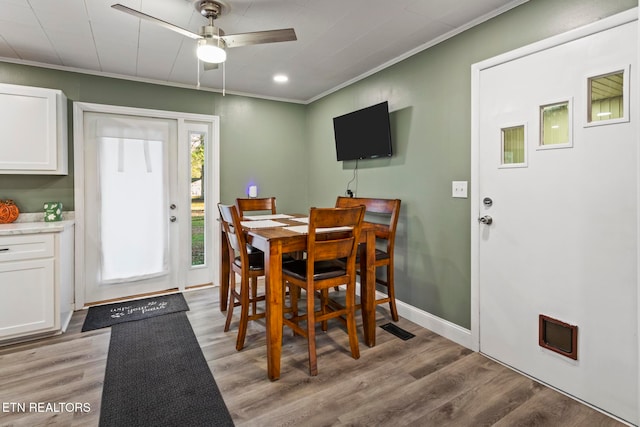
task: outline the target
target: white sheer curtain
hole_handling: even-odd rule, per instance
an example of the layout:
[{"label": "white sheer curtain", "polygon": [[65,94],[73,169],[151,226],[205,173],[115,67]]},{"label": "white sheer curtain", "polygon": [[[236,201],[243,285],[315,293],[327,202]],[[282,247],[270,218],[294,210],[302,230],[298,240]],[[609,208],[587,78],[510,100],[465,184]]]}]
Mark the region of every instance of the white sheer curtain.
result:
[{"label": "white sheer curtain", "polygon": [[169,134],[169,124],[147,118],[100,118],[96,124],[98,182],[100,254],[99,282],[103,284],[130,282],[168,274],[168,185],[166,153]]}]

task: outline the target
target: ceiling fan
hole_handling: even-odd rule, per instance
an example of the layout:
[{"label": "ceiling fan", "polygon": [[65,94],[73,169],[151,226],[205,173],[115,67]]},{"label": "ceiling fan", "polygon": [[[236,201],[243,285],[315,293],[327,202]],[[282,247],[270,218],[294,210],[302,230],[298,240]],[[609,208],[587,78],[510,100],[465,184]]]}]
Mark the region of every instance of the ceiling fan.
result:
[{"label": "ceiling fan", "polygon": [[250,45],[298,40],[293,28],[261,31],[226,35],[223,30],[214,25],[214,20],[230,10],[229,6],[225,2],[217,0],[196,0],[194,4],[195,9],[208,19],[208,24],[201,27],[200,32],[197,34],[178,26],[139,11],[120,4],[113,4],[112,8],[155,23],[183,35],[198,41],[197,54],[198,58],[205,63],[205,70],[217,68],[217,64],[222,63],[226,60],[226,48],[230,48]]}]

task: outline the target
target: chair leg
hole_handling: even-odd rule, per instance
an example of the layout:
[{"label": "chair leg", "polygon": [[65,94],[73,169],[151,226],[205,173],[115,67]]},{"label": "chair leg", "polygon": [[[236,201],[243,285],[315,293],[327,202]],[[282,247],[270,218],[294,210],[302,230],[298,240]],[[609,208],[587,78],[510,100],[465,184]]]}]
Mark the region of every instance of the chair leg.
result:
[{"label": "chair leg", "polygon": [[248,278],[243,278],[241,283],[240,300],[241,314],[240,319],[237,339],[236,346],[237,352],[243,349],[247,328],[248,323],[249,301],[249,282]]},{"label": "chair leg", "polygon": [[253,277],[252,279],[251,277],[251,298],[250,296],[251,302],[252,314],[256,314],[257,312],[257,303],[256,299],[257,295],[257,277]]},{"label": "chair leg", "polygon": [[[283,280],[282,292],[283,310],[283,314],[291,311],[285,311],[288,310],[286,303],[289,292],[287,292],[287,282]],[[291,306],[291,297],[289,297],[289,309]]]},{"label": "chair leg", "polygon": [[353,358],[357,359],[360,357],[358,340],[356,327],[355,312],[355,283],[348,285],[346,299],[347,314],[346,318],[347,324],[347,328],[351,352]]},{"label": "chair leg", "polygon": [[[300,288],[296,286],[289,285],[289,290],[291,309],[291,319],[294,323],[298,324],[298,306],[300,294]],[[297,334],[295,330],[292,331],[294,336]],[[286,287],[286,281],[285,284]]]},{"label": "chair leg", "polygon": [[311,289],[307,289],[307,335],[309,359],[309,371],[311,376],[315,376],[318,374],[316,349],[315,332],[315,311],[314,296],[315,292]]},{"label": "chair leg", "polygon": [[[234,293],[236,285],[235,283],[230,283],[229,290],[228,302],[227,315],[224,330],[224,332],[228,332],[230,327],[231,322],[236,299]],[[231,279],[235,279],[234,277]]]},{"label": "chair leg", "polygon": [[386,270],[387,268],[387,293],[389,300],[390,309],[393,321],[396,322],[399,320],[396,304],[395,298],[394,283],[394,273],[392,265],[387,265]]},{"label": "chair leg", "polygon": [[[323,315],[327,313],[328,299],[328,289],[322,289],[320,292],[320,300],[321,314]],[[327,332],[328,328],[328,321],[324,319],[321,323],[323,332]]]}]

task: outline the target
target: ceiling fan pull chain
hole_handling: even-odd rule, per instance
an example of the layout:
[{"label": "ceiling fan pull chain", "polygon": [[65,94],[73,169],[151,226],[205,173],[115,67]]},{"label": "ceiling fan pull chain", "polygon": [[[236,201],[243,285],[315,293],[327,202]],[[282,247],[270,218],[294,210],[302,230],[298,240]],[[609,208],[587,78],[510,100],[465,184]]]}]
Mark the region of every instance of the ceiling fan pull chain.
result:
[{"label": "ceiling fan pull chain", "polygon": [[226,69],[225,62],[222,63],[223,79],[223,88],[222,92],[223,96],[226,96]]}]

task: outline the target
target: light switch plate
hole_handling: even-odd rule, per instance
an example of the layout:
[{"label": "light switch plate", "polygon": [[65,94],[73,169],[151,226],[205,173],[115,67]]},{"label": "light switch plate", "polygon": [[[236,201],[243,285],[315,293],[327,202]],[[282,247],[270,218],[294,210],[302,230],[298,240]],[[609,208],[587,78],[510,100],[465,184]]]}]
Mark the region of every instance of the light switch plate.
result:
[{"label": "light switch plate", "polygon": [[467,193],[468,183],[467,181],[452,181],[452,197],[455,198],[466,198],[468,197]]}]

